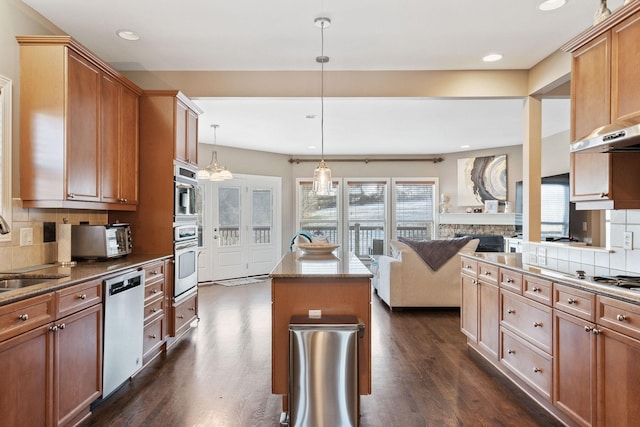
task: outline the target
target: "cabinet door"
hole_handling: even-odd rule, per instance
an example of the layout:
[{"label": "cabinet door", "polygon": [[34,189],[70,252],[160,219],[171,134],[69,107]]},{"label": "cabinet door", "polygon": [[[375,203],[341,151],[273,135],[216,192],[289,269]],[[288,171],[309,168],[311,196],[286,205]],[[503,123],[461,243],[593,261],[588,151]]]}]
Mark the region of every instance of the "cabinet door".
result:
[{"label": "cabinet door", "polygon": [[637,426],[640,418],[640,407],[637,403],[637,398],[640,392],[640,370],[637,363],[640,359],[640,341],[615,332],[607,328],[601,328],[598,337],[598,361],[597,365],[598,391],[598,426],[614,426],[618,427]]},{"label": "cabinet door", "polygon": [[198,115],[190,109],[187,112],[187,142],[188,160],[190,164],[197,165],[198,163],[198,146],[197,133]]},{"label": "cabinet door", "polygon": [[478,343],[481,348],[486,351],[497,361],[499,349],[499,290],[498,286],[480,280],[478,286],[478,305],[479,309],[478,326]]},{"label": "cabinet door", "polygon": [[102,387],[102,304],[98,304],[79,312],[56,321],[54,372],[54,393],[55,398],[54,417],[57,425],[63,425],[83,411],[88,410],[90,403],[100,396]]},{"label": "cabinet door", "polygon": [[0,343],[0,364],[3,368],[2,379],[0,383],[0,412],[3,425],[12,426],[50,426],[50,414],[51,408],[50,404],[52,397],[50,385],[52,349],[48,324],[6,341]]},{"label": "cabinet door", "polygon": [[188,161],[187,140],[187,116],[188,108],[184,103],[179,100],[176,100],[175,119],[175,159],[186,162]]},{"label": "cabinet door", "polygon": [[120,104],[120,84],[104,74],[101,79],[100,118],[100,122],[102,179],[101,198],[103,202],[116,203],[119,197],[118,182],[119,158],[119,126]]},{"label": "cabinet door", "polygon": [[573,57],[571,87],[572,99],[572,115],[571,140],[574,141],[582,139],[595,129],[609,123],[610,117],[610,68],[611,44],[609,31],[586,45],[575,52]]},{"label": "cabinet door", "polygon": [[121,93],[120,128],[119,149],[119,202],[128,205],[136,205],[138,202],[139,180],[139,150],[138,141],[139,95],[122,86]]},{"label": "cabinet door", "polygon": [[461,274],[461,290],[462,294],[461,299],[461,330],[468,338],[469,342],[477,343],[478,331],[478,283],[476,279],[465,274]]},{"label": "cabinet door", "polygon": [[611,177],[610,158],[611,154],[599,153],[579,152],[570,154],[571,172],[571,202],[599,200],[609,200]]},{"label": "cabinet door", "polygon": [[596,367],[596,335],[591,333],[594,324],[554,309],[554,404],[578,423],[583,426],[589,426],[595,424],[596,399],[596,385],[595,381]]},{"label": "cabinet door", "polygon": [[99,102],[101,73],[98,69],[87,61],[71,52],[68,56],[68,76],[67,81],[68,91],[67,146],[67,199],[86,201],[99,201],[100,195],[100,161],[98,125],[99,121]]},{"label": "cabinet door", "polygon": [[640,72],[640,51],[637,47],[640,40],[640,14],[633,15],[612,29],[612,51],[611,84],[612,88],[611,99],[611,121],[631,121],[635,123],[640,123]]}]

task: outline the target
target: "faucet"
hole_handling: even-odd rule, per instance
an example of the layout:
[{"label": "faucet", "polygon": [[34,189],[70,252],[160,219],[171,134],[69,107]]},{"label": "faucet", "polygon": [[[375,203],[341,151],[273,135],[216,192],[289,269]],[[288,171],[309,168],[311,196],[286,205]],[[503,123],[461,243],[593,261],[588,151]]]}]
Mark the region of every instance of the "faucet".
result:
[{"label": "faucet", "polygon": [[3,234],[7,234],[11,231],[9,226],[5,219],[0,215],[0,234],[5,235]]}]

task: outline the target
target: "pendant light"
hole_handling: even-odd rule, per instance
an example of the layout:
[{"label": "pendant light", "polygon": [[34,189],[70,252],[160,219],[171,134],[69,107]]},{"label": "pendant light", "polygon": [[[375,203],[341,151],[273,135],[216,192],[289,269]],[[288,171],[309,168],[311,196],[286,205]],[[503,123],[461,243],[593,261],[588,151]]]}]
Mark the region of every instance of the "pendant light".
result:
[{"label": "pendant light", "polygon": [[319,17],[314,20],[315,25],[321,29],[321,56],[316,57],[316,62],[321,63],[321,159],[318,167],[314,170],[313,183],[313,191],[318,195],[334,195],[335,193],[331,176],[331,171],[324,160],[324,64],[329,61],[329,57],[324,55],[324,29],[331,25],[331,19],[324,17]]},{"label": "pendant light", "polygon": [[221,181],[233,178],[232,174],[224,167],[218,165],[217,153],[216,149],[217,140],[217,136],[216,131],[219,126],[218,124],[212,124],[211,127],[214,132],[214,140],[211,163],[204,168],[198,171],[198,179],[207,179],[211,181]]}]

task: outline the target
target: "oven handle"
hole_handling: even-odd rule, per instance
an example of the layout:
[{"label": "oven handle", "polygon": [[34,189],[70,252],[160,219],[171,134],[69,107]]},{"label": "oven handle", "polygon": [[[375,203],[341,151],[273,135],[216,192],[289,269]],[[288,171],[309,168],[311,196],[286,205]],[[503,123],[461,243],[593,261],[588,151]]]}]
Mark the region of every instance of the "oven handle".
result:
[{"label": "oven handle", "polygon": [[176,242],[175,245],[175,251],[177,251],[187,249],[198,246],[198,242],[196,238],[192,240],[181,242]]}]

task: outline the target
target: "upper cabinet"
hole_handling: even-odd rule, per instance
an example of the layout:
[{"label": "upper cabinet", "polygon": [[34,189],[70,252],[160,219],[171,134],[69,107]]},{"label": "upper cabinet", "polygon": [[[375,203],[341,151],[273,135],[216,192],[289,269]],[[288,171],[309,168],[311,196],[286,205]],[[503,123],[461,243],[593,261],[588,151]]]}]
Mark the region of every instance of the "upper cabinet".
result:
[{"label": "upper cabinet", "polygon": [[[640,2],[633,2],[618,9],[606,20],[584,32],[565,45],[563,49],[573,55],[571,85],[572,108],[571,115],[571,141],[582,140],[598,128],[614,123],[640,123],[640,51],[637,47],[640,43]],[[577,209],[640,209],[640,187],[629,184],[640,180],[640,168],[636,167],[640,160],[640,153],[634,152],[597,153],[585,152],[571,153],[571,201],[576,202]]]},{"label": "upper cabinet", "polygon": [[21,195],[24,207],[56,207],[113,210],[135,210],[138,198],[138,106],[141,90],[69,36],[17,36],[20,45],[21,83],[20,123]]},{"label": "upper cabinet", "polygon": [[201,111],[194,106],[189,107],[192,103],[187,104],[186,100],[181,96],[176,98],[175,111],[176,111],[175,124],[175,129],[176,133],[175,140],[175,159],[197,167],[198,162],[197,153],[197,131],[198,115]]}]

